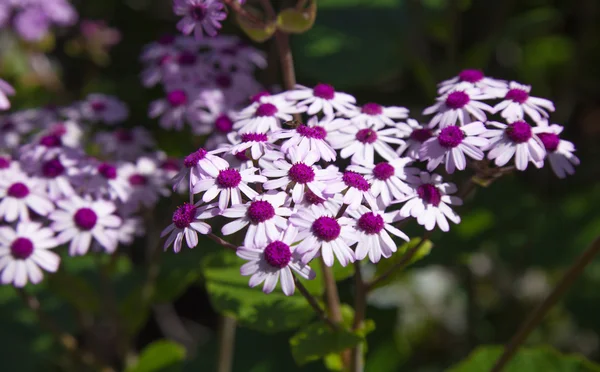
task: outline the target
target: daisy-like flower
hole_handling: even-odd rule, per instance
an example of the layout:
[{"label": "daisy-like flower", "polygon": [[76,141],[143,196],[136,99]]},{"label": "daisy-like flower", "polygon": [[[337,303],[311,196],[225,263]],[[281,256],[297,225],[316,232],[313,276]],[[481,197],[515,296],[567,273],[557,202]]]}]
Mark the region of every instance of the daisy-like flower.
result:
[{"label": "daisy-like flower", "polygon": [[204,192],[201,199],[205,202],[210,202],[219,196],[218,205],[220,211],[226,209],[230,204],[232,207],[242,203],[242,194],[252,201],[258,194],[257,192],[248,186],[248,183],[262,183],[266,182],[267,178],[261,175],[256,175],[257,168],[250,168],[240,171],[234,168],[221,169],[216,177],[208,177],[197,182],[194,186],[193,190],[194,194]]},{"label": "daisy-like flower", "polygon": [[30,110],[16,112],[8,115],[3,115],[0,119],[0,149],[13,149],[19,146],[24,136],[28,135],[35,127],[35,113]]},{"label": "daisy-like flower", "polygon": [[11,175],[16,173],[20,171],[20,166],[18,162],[13,160],[10,156],[5,156],[7,155],[0,154],[0,178],[10,177]]},{"label": "daisy-like flower", "polygon": [[460,127],[455,125],[451,125],[441,129],[437,136],[429,139],[422,146],[419,154],[421,160],[428,160],[427,171],[432,171],[444,162],[446,171],[450,174],[456,170],[454,169],[463,170],[466,168],[466,155],[475,160],[482,160],[484,157],[484,153],[481,148],[485,148],[489,144],[489,140],[481,136],[488,131],[484,124],[480,122],[474,122]]},{"label": "daisy-like flower", "polygon": [[207,151],[202,147],[186,156],[184,160],[184,166],[176,176],[172,179],[174,191],[184,179],[189,179],[189,189],[192,190],[198,181],[207,177],[207,176],[218,177],[220,171],[229,168],[229,163],[225,160],[215,155],[217,152],[222,151],[221,149],[213,151]]},{"label": "daisy-like flower", "polygon": [[564,128],[562,126],[555,124],[549,125],[547,121],[541,121],[533,130],[537,135],[545,149],[552,169],[559,178],[564,178],[568,175],[573,175],[575,171],[573,167],[579,165],[580,161],[573,153],[575,151],[575,147],[572,142],[561,139],[559,136],[562,132]]},{"label": "daisy-like flower", "polygon": [[305,208],[312,208],[313,206],[319,208],[323,208],[330,213],[334,215],[339,211],[343,203],[343,197],[340,193],[334,194],[325,194],[326,198],[321,198],[315,194],[307,188],[302,199],[300,203],[295,206],[295,210],[299,210]]},{"label": "daisy-like flower", "polygon": [[29,282],[36,284],[40,282],[43,278],[43,274],[41,269],[48,272],[57,272],[60,263],[60,259],[59,255],[49,250],[59,245],[58,241],[54,237],[54,233],[51,229],[44,227],[39,223],[35,222],[20,222],[16,227],[16,231],[12,227],[6,226],[0,227],[0,281],[4,284],[12,283],[16,287],[23,287]]},{"label": "daisy-like flower", "polygon": [[260,91],[261,87],[252,74],[242,70],[243,71],[234,71],[226,73],[227,72],[220,71],[209,80],[209,86],[217,89],[223,93],[228,103],[235,107],[245,103],[249,97]]},{"label": "daisy-like flower", "polygon": [[438,98],[436,104],[427,108],[423,112],[424,115],[430,115],[435,114],[430,123],[431,127],[439,126],[443,128],[450,125],[456,125],[458,121],[462,125],[468,124],[474,121],[480,121],[485,122],[487,118],[485,111],[493,113],[492,107],[480,101],[494,97],[490,95],[482,93],[479,89],[466,89],[464,90],[457,90],[451,91]]},{"label": "daisy-like flower", "polygon": [[15,94],[15,91],[13,87],[5,81],[1,79],[0,80],[0,110],[6,110],[10,108],[10,101],[9,101],[7,96],[11,96]]},{"label": "daisy-like flower", "polygon": [[329,181],[325,190],[325,192],[331,194],[340,193],[344,193],[343,204],[348,205],[348,210],[354,210],[358,208],[364,199],[372,208],[377,208],[377,203],[375,198],[370,191],[371,186],[364,176],[356,172],[348,170],[341,174],[334,180]]},{"label": "daisy-like flower", "polygon": [[202,221],[218,215],[218,211],[215,207],[215,204],[209,204],[201,206],[185,203],[179,206],[173,214],[172,223],[162,231],[161,238],[168,236],[164,246],[165,251],[170,245],[174,244],[173,249],[176,254],[181,250],[182,242],[184,237],[189,248],[193,248],[197,246],[198,242],[198,233],[205,235],[211,232],[210,225]]},{"label": "daisy-like flower", "polygon": [[203,42],[209,43],[213,50],[207,57],[207,62],[211,64],[218,62],[222,70],[227,71],[241,70],[242,71],[252,72],[257,68],[263,69],[267,67],[267,61],[265,53],[236,36],[224,35],[219,35],[219,38],[203,39]]},{"label": "daisy-like flower", "polygon": [[120,100],[114,97],[102,94],[91,94],[80,104],[79,109],[81,112],[82,118],[94,122],[100,121],[110,125],[114,125],[126,120],[129,114],[127,106]]},{"label": "daisy-like flower", "polygon": [[275,150],[274,139],[272,134],[250,132],[241,134],[233,132],[228,135],[228,139],[233,145],[228,150],[230,154],[246,153],[248,150],[251,160],[258,160],[266,153]]},{"label": "daisy-like flower", "polygon": [[131,191],[128,179],[123,176],[118,166],[107,162],[91,161],[88,164],[84,165],[82,171],[74,177],[73,182],[84,194],[93,196],[97,198],[107,198],[111,200],[119,199],[123,202],[127,201]]},{"label": "daisy-like flower", "polygon": [[311,88],[297,84],[294,90],[288,91],[285,95],[286,99],[293,101],[297,107],[304,107],[308,115],[312,116],[322,112],[326,121],[331,120],[337,114],[342,114],[347,115],[351,112],[356,110],[355,106],[356,100],[354,97],[348,94],[336,91],[334,87],[328,84],[319,83],[313,88]]},{"label": "daisy-like flower", "polygon": [[78,162],[62,156],[57,156],[46,160],[41,160],[37,163],[33,164],[33,168],[30,175],[36,177],[39,182],[44,185],[47,194],[50,199],[55,200],[63,196],[69,197],[75,193],[72,184],[73,177],[76,172],[76,166]]},{"label": "daisy-like flower", "polygon": [[443,81],[438,84],[438,93],[443,95],[449,91],[471,89],[476,88],[487,94],[493,95],[496,98],[500,98],[504,96],[507,84],[507,82],[502,80],[486,77],[482,71],[475,69],[466,69],[461,71],[458,75],[450,79]]},{"label": "daisy-like flower", "polygon": [[390,205],[394,199],[400,199],[413,192],[413,189],[407,183],[411,184],[417,181],[417,176],[419,172],[418,168],[407,167],[413,160],[409,158],[398,158],[388,162],[382,162],[371,165],[350,165],[347,170],[362,174],[371,186],[370,191],[375,198],[379,197],[385,207]]},{"label": "daisy-like flower", "polygon": [[375,152],[385,159],[389,161],[398,157],[394,149],[389,144],[403,145],[404,141],[400,138],[400,131],[396,128],[390,128],[380,129],[365,122],[348,125],[346,120],[346,126],[343,120],[335,120],[330,123],[333,130],[329,129],[327,139],[334,149],[341,149],[340,154],[341,158],[345,159],[351,157],[352,162],[358,164],[373,164],[375,160]]},{"label": "daisy-like flower", "polygon": [[48,198],[44,189],[44,185],[35,179],[30,178],[20,172],[15,172],[7,177],[0,179],[0,218],[4,218],[8,222],[13,222],[17,220],[26,221],[30,218],[30,209],[39,215],[45,216],[54,209],[54,205]]},{"label": "daisy-like flower", "polygon": [[408,116],[409,110],[403,107],[398,107],[394,106],[390,107],[385,107],[375,103],[367,103],[355,111],[352,112],[348,115],[353,122],[365,123],[369,126],[373,126],[377,128],[382,128],[386,126],[394,126],[394,119],[406,119]]},{"label": "daisy-like flower", "polygon": [[72,197],[70,198],[57,201],[57,205],[58,209],[49,214],[48,218],[53,221],[51,228],[58,233],[57,240],[62,244],[70,241],[69,248],[69,254],[73,256],[86,254],[91,244],[93,239],[101,245],[107,252],[112,253],[117,249],[118,242],[114,233],[109,231],[118,228],[121,223],[121,219],[115,215],[116,207],[114,203],[103,200],[92,201],[82,199],[78,197]]},{"label": "daisy-like flower", "polygon": [[306,279],[314,279],[316,275],[314,271],[307,265],[301,261],[294,245],[296,241],[297,231],[294,226],[289,226],[286,230],[281,232],[279,237],[274,240],[268,240],[267,244],[251,244],[247,246],[239,247],[236,253],[240,258],[249,261],[240,268],[241,275],[246,276],[251,276],[249,283],[249,287],[254,287],[264,282],[263,289],[263,293],[271,293],[275,288],[279,280],[281,280],[281,287],[284,294],[288,296],[293,295],[295,288],[295,284],[292,271]]},{"label": "daisy-like flower", "polygon": [[321,169],[314,164],[318,161],[318,156],[315,152],[309,153],[300,153],[291,148],[288,154],[289,161],[285,159],[274,160],[274,169],[264,169],[261,174],[274,179],[264,183],[264,189],[269,190],[279,189],[286,190],[291,189],[291,195],[294,203],[299,203],[303,198],[307,188],[320,198],[324,198],[323,193],[328,181],[336,178],[338,171],[331,169]]},{"label": "daisy-like flower", "polygon": [[391,224],[398,218],[397,212],[387,213],[377,210],[372,211],[362,205],[358,210],[347,213],[354,219],[354,228],[356,232],[357,240],[357,244],[355,250],[355,256],[356,260],[362,260],[368,255],[371,262],[376,263],[383,257],[388,259],[397,250],[397,246],[390,235],[390,233],[406,241],[409,241],[409,237]]},{"label": "daisy-like flower", "polygon": [[268,238],[273,240],[278,238],[280,231],[284,230],[288,225],[287,220],[283,217],[289,217],[293,211],[289,207],[285,206],[287,200],[287,194],[283,192],[276,193],[270,192],[256,197],[251,201],[247,203],[233,206],[222,212],[223,217],[234,218],[235,220],[224,225],[222,229],[222,235],[230,235],[248,226],[244,241],[244,246],[257,245],[262,245],[266,244]]},{"label": "daisy-like flower", "polygon": [[330,267],[334,265],[334,256],[343,267],[355,261],[354,251],[350,247],[357,241],[357,237],[352,225],[352,219],[345,217],[335,218],[337,213],[331,213],[323,208],[314,207],[299,210],[290,217],[290,223],[298,228],[299,233],[297,240],[301,240],[295,251],[302,256],[302,262],[307,263],[320,254],[325,264]]},{"label": "daisy-like flower", "polygon": [[426,172],[421,172],[419,181],[415,186],[416,190],[414,194],[407,197],[400,201],[405,203],[399,212],[400,217],[405,218],[411,216],[417,219],[417,222],[427,230],[431,231],[437,224],[441,230],[445,232],[449,231],[448,219],[456,224],[460,223],[461,219],[448,205],[462,205],[462,201],[459,197],[448,195],[454,193],[458,190],[453,183],[444,183],[441,176],[437,174],[430,174]]},{"label": "daisy-like flower", "polygon": [[487,157],[491,160],[494,160],[495,164],[500,167],[506,165],[514,155],[516,168],[522,171],[526,169],[527,165],[530,161],[539,168],[543,163],[543,159],[546,153],[543,145],[538,137],[534,132],[532,128],[527,122],[519,120],[508,124],[497,122],[488,122],[488,124],[499,129],[491,129],[481,135],[490,138],[490,143],[486,150],[490,150]]},{"label": "daisy-like flower", "polygon": [[125,163],[119,168],[120,176],[128,181],[129,185],[130,193],[127,203],[131,208],[136,209],[142,206],[150,208],[157,202],[160,196],[168,196],[170,192],[166,186],[167,180],[165,175],[154,159],[147,157],[141,157],[135,164],[131,163]]},{"label": "daisy-like flower", "polygon": [[433,136],[433,130],[431,125],[423,125],[414,119],[409,119],[404,123],[397,123],[396,126],[400,132],[400,136],[406,140],[405,144],[397,149],[397,154],[406,156],[414,160],[420,160],[419,153],[422,144]]},{"label": "daisy-like flower", "polygon": [[495,113],[500,112],[501,116],[510,121],[524,120],[526,113],[535,123],[549,117],[548,111],[554,112],[555,108],[552,101],[542,98],[530,96],[531,86],[520,84],[516,82],[510,82],[508,89],[505,90],[504,100],[493,107]]},{"label": "daisy-like flower", "polygon": [[104,155],[112,157],[118,160],[132,161],[149,152],[156,144],[149,131],[142,127],[135,127],[130,129],[126,128],[119,128],[112,132],[101,132],[96,135],[95,141],[99,146],[101,151]]},{"label": "daisy-like flower", "polygon": [[65,146],[71,147],[75,148],[81,146],[81,139],[83,136],[83,131],[80,126],[76,121],[72,120],[67,120],[65,121],[60,121],[54,122],[48,125],[47,129],[43,133],[42,131],[43,135],[47,135],[56,136],[60,138],[61,143]]},{"label": "daisy-like flower", "polygon": [[194,33],[194,38],[197,40],[201,39],[204,33],[211,37],[216,35],[221,26],[220,22],[224,20],[228,15],[222,10],[224,6],[222,2],[217,0],[174,0],[174,5],[173,9],[175,14],[183,17],[177,24],[177,29],[187,35]]},{"label": "daisy-like flower", "polygon": [[336,153],[326,140],[327,134],[327,130],[322,126],[318,126],[318,118],[312,117],[306,125],[300,125],[294,129],[284,129],[274,133],[272,136],[275,139],[286,139],[281,146],[281,151],[287,153],[290,148],[296,148],[301,154],[314,153],[318,155],[317,161],[322,160],[329,162],[336,161]]},{"label": "daisy-like flower", "polygon": [[263,95],[255,102],[238,113],[235,118],[234,129],[241,133],[264,133],[273,132],[281,129],[281,121],[289,121],[293,119],[292,114],[300,113],[306,111],[305,107],[300,108],[290,101],[285,100],[280,96],[267,96]]},{"label": "daisy-like flower", "polygon": [[168,91],[166,98],[154,101],[150,104],[148,114],[152,119],[160,116],[159,123],[162,128],[167,129],[174,129],[178,131],[182,130],[186,121],[192,122],[194,120],[190,110],[190,94],[186,90],[178,89]]}]

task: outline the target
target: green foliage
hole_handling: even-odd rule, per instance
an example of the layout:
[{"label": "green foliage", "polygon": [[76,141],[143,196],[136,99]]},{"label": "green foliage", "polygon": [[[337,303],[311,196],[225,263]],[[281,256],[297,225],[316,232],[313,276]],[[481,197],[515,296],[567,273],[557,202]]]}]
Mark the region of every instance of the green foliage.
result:
[{"label": "green foliage", "polygon": [[[578,355],[568,355],[562,354],[549,347],[539,347],[535,348],[521,348],[503,370],[506,372],[596,372],[600,371],[600,365],[595,364]],[[477,372],[490,370],[503,351],[503,347],[499,346],[486,346],[477,349],[464,361],[449,370],[449,372]]]},{"label": "green foliage", "polygon": [[139,357],[136,363],[128,367],[124,372],[147,372],[172,371],[181,370],[186,352],[183,346],[174,342],[166,340],[157,340],[144,348]]},{"label": "green foliage", "polygon": [[278,14],[277,19],[277,28],[287,33],[291,33],[298,34],[303,33],[311,29],[316,19],[317,7],[316,1],[312,1],[308,8],[299,10],[300,9],[292,8],[285,9]]},{"label": "green foliage", "polygon": [[[393,266],[402,261],[406,252],[420,244],[422,238],[412,238],[410,241],[399,246],[397,251],[390,258],[379,261],[377,265],[376,273],[376,277],[387,271]],[[433,246],[432,242],[428,240],[421,244],[417,251],[404,266],[407,266],[420,260],[429,255]],[[397,272],[380,282],[375,288],[383,286],[393,281],[403,274],[401,270],[397,270]]]},{"label": "green foliage", "polygon": [[[250,39],[258,43],[264,42],[268,40],[272,37],[275,32],[277,28],[277,22],[266,22],[263,26],[259,26],[245,18],[241,16],[236,13],[236,19],[239,25],[239,26]],[[247,7],[247,11],[252,14],[253,14],[259,18],[262,18],[262,16],[258,11],[253,8]]]}]

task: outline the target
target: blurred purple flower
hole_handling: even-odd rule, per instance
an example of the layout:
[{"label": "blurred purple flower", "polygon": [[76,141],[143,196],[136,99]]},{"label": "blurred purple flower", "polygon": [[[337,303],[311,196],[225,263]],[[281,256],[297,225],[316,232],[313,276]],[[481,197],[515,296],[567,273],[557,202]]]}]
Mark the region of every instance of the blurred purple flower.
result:
[{"label": "blurred purple flower", "polygon": [[198,40],[202,38],[204,32],[210,36],[215,36],[221,27],[220,21],[223,21],[227,16],[223,9],[224,5],[219,0],[174,0],[174,13],[184,17],[177,23],[177,28],[183,33],[188,35],[194,32],[195,39]]},{"label": "blurred purple flower", "polygon": [[9,108],[10,108],[10,103],[7,97],[7,96],[11,96],[15,94],[15,91],[13,87],[2,79],[0,79],[0,110],[5,110]]}]

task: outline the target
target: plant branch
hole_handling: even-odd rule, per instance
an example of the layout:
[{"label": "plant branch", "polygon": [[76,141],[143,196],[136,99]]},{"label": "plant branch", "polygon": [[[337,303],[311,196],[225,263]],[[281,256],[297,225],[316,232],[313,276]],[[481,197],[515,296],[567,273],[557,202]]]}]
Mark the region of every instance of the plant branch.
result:
[{"label": "plant branch", "polygon": [[499,372],[503,369],[530,334],[539,324],[548,312],[571,286],[574,282],[583,272],[586,267],[600,251],[600,235],[594,241],[575,261],[570,267],[550,294],[546,298],[527,318],[522,324],[517,332],[505,347],[503,352],[496,362],[491,372]]},{"label": "plant branch", "polygon": [[237,324],[236,320],[234,318],[227,316],[222,316],[219,327],[219,349],[217,367],[217,372],[230,372],[232,369],[235,344],[235,335]]},{"label": "plant branch", "polygon": [[332,322],[332,321],[321,307],[315,298],[310,294],[306,288],[298,278],[294,274],[294,281],[296,286],[300,292],[306,299],[309,303],[313,309],[321,319],[323,321],[333,330],[339,329],[338,325]]},{"label": "plant branch", "polygon": [[[356,261],[354,264],[355,268],[355,314],[352,329],[355,331],[362,327],[365,320],[367,303],[366,304],[367,289],[363,280],[360,265],[360,261]],[[355,347],[352,350],[350,369],[351,372],[361,372],[364,370],[363,359],[363,341]]]},{"label": "plant branch", "polygon": [[284,87],[287,91],[295,88],[296,82],[295,72],[292,54],[289,41],[289,35],[283,31],[277,30],[275,33],[275,37],[278,49],[283,77]]},{"label": "plant branch", "polygon": [[207,234],[207,236],[214,241],[225,248],[235,251],[237,250],[237,247],[233,244],[228,242],[223,239],[212,233]]}]

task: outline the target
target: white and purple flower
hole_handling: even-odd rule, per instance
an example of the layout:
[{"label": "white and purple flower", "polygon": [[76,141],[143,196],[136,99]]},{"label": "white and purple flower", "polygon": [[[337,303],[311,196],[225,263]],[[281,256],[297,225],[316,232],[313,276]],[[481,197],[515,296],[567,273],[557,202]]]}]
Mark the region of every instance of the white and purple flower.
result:
[{"label": "white and purple flower", "polygon": [[493,113],[493,108],[487,104],[480,101],[494,97],[490,95],[482,93],[479,89],[473,89],[457,90],[451,91],[438,98],[436,104],[427,108],[423,112],[424,115],[434,115],[430,122],[431,127],[439,126],[441,128],[459,123],[461,125],[469,124],[474,121],[486,121],[487,117],[486,112]]},{"label": "white and purple flower", "polygon": [[355,104],[357,99],[348,94],[336,91],[334,87],[328,84],[319,83],[313,88],[311,88],[297,84],[294,90],[288,91],[285,95],[286,99],[293,101],[297,107],[304,108],[308,115],[312,116],[322,112],[326,121],[333,119],[337,115],[347,115],[356,110]]},{"label": "white and purple flower", "polygon": [[174,243],[173,248],[175,253],[180,252],[184,237],[189,248],[195,248],[198,244],[198,233],[204,235],[210,233],[211,229],[210,225],[202,221],[218,215],[218,211],[215,207],[215,204],[209,204],[201,206],[185,203],[179,206],[173,214],[172,223],[163,230],[161,234],[161,238],[168,236],[164,244],[164,250]]},{"label": "white and purple flower", "polygon": [[550,163],[552,169],[559,178],[564,178],[568,175],[573,175],[575,171],[574,166],[579,165],[580,161],[577,156],[574,155],[575,147],[572,142],[561,139],[559,136],[562,132],[564,128],[561,126],[556,124],[548,125],[548,121],[541,121],[533,130],[537,135],[546,150],[546,156]]},{"label": "white and purple flower", "polygon": [[526,121],[519,120],[508,124],[497,122],[488,122],[488,125],[498,128],[489,130],[483,134],[486,137],[490,138],[490,143],[486,150],[489,150],[487,159],[494,160],[495,164],[500,167],[506,165],[514,156],[516,168],[521,171],[525,170],[530,161],[537,167],[542,167],[544,157],[546,153],[544,146],[530,125]]},{"label": "white and purple flower", "polygon": [[209,202],[218,197],[218,206],[219,210],[223,211],[229,206],[233,207],[242,204],[242,195],[244,195],[250,200],[254,199],[258,194],[256,191],[248,186],[249,183],[263,183],[267,181],[265,175],[256,175],[257,168],[248,168],[240,171],[230,167],[225,169],[220,170],[216,177],[209,176],[195,183],[193,190],[194,193],[204,192],[201,199],[205,202]]},{"label": "white and purple flower", "polygon": [[509,121],[525,120],[525,113],[536,123],[549,117],[548,111],[552,112],[556,110],[552,101],[542,98],[529,96],[532,87],[514,82],[510,82],[509,86],[505,91],[504,100],[496,105],[493,109],[495,113],[500,112],[501,116]]}]

